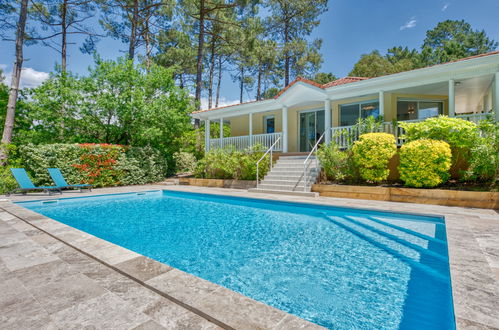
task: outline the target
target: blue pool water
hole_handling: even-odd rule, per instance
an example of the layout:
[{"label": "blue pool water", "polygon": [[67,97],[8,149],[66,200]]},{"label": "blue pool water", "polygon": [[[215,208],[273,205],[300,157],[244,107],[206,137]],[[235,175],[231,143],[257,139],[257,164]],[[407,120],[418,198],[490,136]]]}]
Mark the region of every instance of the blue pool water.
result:
[{"label": "blue pool water", "polygon": [[455,329],[444,219],[437,217],[421,216],[251,199],[168,191],[156,191],[143,194],[126,194],[79,198],[62,199],[55,203],[25,202],[20,205],[99,237],[233,290],[265,303],[326,327],[337,329]]}]

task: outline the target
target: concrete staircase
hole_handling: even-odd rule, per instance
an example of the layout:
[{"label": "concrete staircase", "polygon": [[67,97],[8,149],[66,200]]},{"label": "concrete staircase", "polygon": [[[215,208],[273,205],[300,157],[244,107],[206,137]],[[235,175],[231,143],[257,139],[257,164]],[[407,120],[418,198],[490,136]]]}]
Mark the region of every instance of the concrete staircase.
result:
[{"label": "concrete staircase", "polygon": [[308,196],[317,196],[317,193],[311,192],[311,185],[316,182],[319,173],[316,169],[315,162],[315,156],[311,156],[307,162],[309,165],[307,172],[308,187],[304,188],[305,185],[303,173],[304,166],[304,162],[307,156],[303,155],[304,156],[282,156],[278,159],[270,172],[268,172],[257,188],[248,189],[253,192],[277,193]]}]

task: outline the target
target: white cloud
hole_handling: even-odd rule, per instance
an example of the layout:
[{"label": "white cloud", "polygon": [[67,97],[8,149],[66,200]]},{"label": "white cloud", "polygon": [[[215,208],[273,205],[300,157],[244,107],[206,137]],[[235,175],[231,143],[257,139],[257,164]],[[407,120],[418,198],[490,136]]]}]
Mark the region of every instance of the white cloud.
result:
[{"label": "white cloud", "polygon": [[415,17],[413,17],[403,25],[400,28],[401,31],[404,30],[416,27],[417,21]]},{"label": "white cloud", "polygon": [[[27,67],[22,69],[21,75],[20,88],[33,88],[38,86],[42,83],[49,78],[49,73],[41,71],[37,71],[32,68]],[[0,68],[4,69],[4,77],[5,75],[4,83],[10,86],[11,80],[11,76],[12,72],[5,72],[5,69],[8,67],[4,64],[0,64]]]},{"label": "white cloud", "polygon": [[445,3],[442,8],[441,11],[443,12],[447,10],[450,4],[449,3]]}]

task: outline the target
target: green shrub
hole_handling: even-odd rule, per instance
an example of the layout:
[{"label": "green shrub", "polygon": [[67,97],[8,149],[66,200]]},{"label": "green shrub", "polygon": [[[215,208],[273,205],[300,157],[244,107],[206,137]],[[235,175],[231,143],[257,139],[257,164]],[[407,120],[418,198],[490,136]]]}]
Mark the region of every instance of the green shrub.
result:
[{"label": "green shrub", "polygon": [[450,175],[449,170],[451,166],[451,152],[449,144],[445,141],[441,141],[428,139],[421,139],[402,145],[400,152],[400,163],[399,167],[400,177],[406,186],[415,187],[434,187],[442,183],[446,182]]},{"label": "green shrub", "polygon": [[160,151],[151,147],[128,147],[120,156],[117,161],[115,169],[121,174],[119,180],[121,185],[131,185],[152,183],[161,181],[165,178],[167,171],[167,160]]},{"label": "green shrub", "polygon": [[160,181],[165,177],[167,168],[165,157],[158,151],[150,147],[127,147],[118,145],[98,144],[60,144],[34,145],[30,144],[20,148],[20,153],[24,167],[31,175],[35,184],[40,185],[49,185],[53,184],[47,171],[50,166],[60,168],[68,183],[89,183],[97,187],[124,185],[143,184]]},{"label": "green shrub", "polygon": [[479,137],[479,130],[476,124],[472,122],[463,119],[444,116],[435,117],[429,118],[421,122],[412,123],[404,122],[400,122],[399,126],[405,129],[405,135],[402,137],[408,142],[414,141],[420,139],[428,139],[439,140],[447,142],[452,149],[469,149],[473,147],[477,138]]},{"label": "green shrub", "polygon": [[196,168],[197,160],[193,153],[182,151],[180,151],[173,154],[173,159],[175,159],[175,169],[177,173],[189,173],[193,172]]},{"label": "green shrub", "polygon": [[353,155],[353,159],[359,170],[361,178],[369,182],[380,182],[386,180],[389,174],[388,164],[390,160],[396,152],[397,149],[395,141],[395,137],[391,134],[383,133],[368,133],[360,136],[358,141],[355,142],[352,149]]},{"label": "green shrub", "polygon": [[199,161],[195,173],[196,177],[199,177],[211,179],[233,179],[238,165],[238,161],[237,159],[240,153],[236,151],[232,151],[221,149],[213,149],[208,152],[203,159]]},{"label": "green shrub", "polygon": [[11,173],[10,168],[15,168],[22,167],[22,161],[19,157],[18,148],[12,144],[4,145],[0,146],[0,148],[4,148],[8,156],[7,164],[4,166],[0,166],[0,193],[5,193],[14,189],[17,188],[17,183],[14,179]]},{"label": "green shrub", "polygon": [[464,179],[468,180],[490,182],[494,183],[497,180],[499,168],[499,140],[499,124],[493,120],[485,120],[480,122],[479,127],[482,136],[476,140],[475,146],[471,148],[468,162],[469,166],[464,175]]},{"label": "green shrub", "polygon": [[345,179],[348,175],[348,160],[349,156],[347,152],[339,149],[338,145],[334,143],[330,143],[329,145],[324,145],[319,148],[317,152],[317,156],[327,179],[331,181],[341,181]]},{"label": "green shrub", "polygon": [[[214,149],[206,153],[205,157],[198,162],[195,172],[195,176],[200,178],[217,179],[256,180],[256,162],[263,156],[262,146],[255,146],[244,151],[237,151],[233,149]],[[270,154],[259,163],[259,174],[260,180],[266,174],[269,169],[269,165]]]}]

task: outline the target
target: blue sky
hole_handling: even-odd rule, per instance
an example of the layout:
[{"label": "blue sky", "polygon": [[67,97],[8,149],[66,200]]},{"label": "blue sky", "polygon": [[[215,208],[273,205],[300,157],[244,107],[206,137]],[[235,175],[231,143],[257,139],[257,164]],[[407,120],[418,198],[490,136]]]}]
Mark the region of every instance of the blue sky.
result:
[{"label": "blue sky", "polygon": [[[416,48],[421,45],[427,30],[433,28],[438,22],[448,19],[464,19],[476,29],[484,29],[491,38],[499,41],[499,21],[496,16],[499,11],[499,0],[381,0],[330,0],[328,11],[321,16],[321,24],[313,33],[312,38],[323,38],[322,50],[324,61],[321,71],[331,72],[340,77],[347,75],[361,55],[376,48],[382,52],[391,47],[400,45]],[[47,77],[47,72],[52,70],[60,57],[55,51],[38,45],[25,47],[25,61],[24,86],[34,86]],[[70,45],[68,59],[69,69],[80,74],[84,74],[93,61],[92,56],[79,53],[78,45]],[[98,52],[105,58],[114,58],[124,55],[127,46],[116,40],[104,39],[98,45]],[[0,40],[0,66],[7,74],[11,69],[14,58],[14,44]],[[231,81],[227,73],[222,85],[223,104],[232,103],[238,100],[239,93],[237,84]],[[245,100],[255,96],[246,94]],[[97,25],[96,19],[93,24]]]}]

